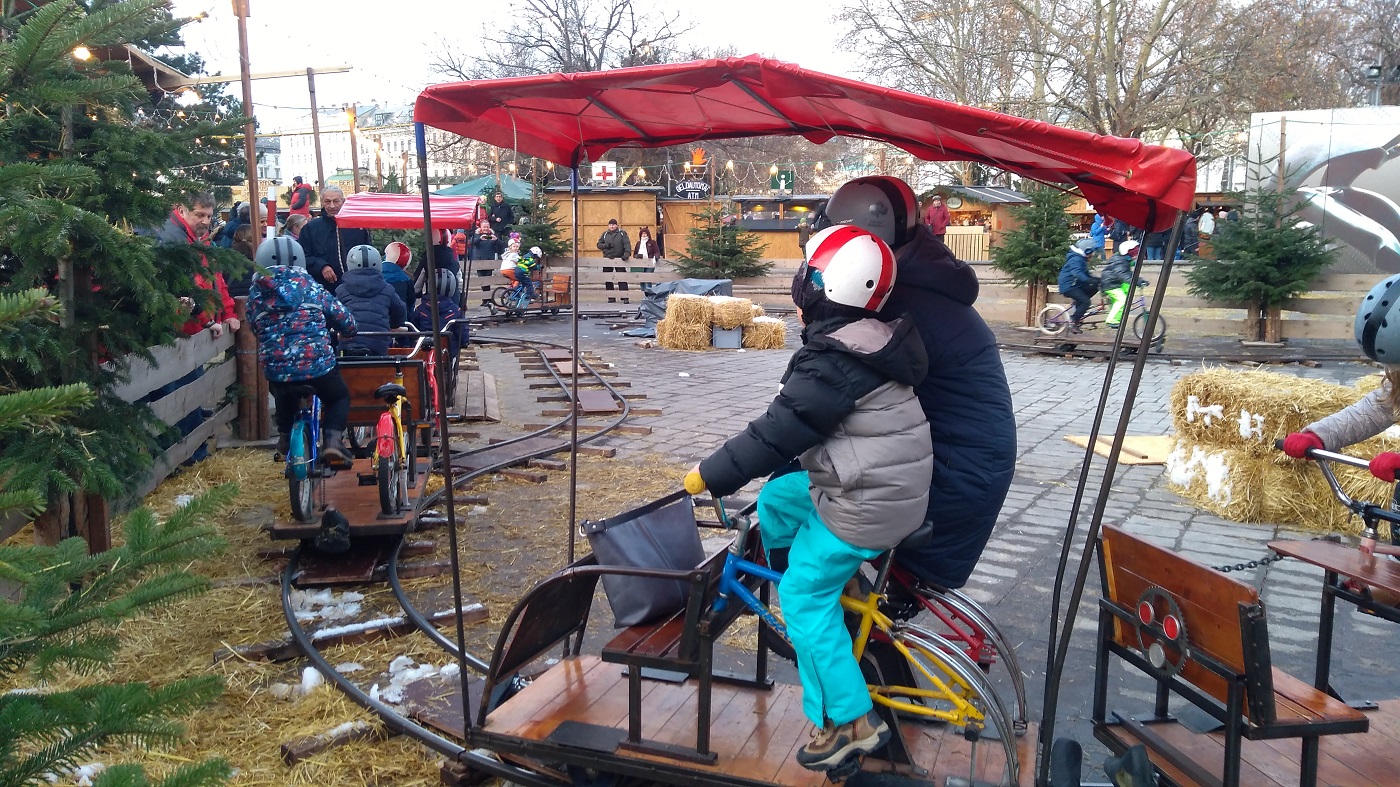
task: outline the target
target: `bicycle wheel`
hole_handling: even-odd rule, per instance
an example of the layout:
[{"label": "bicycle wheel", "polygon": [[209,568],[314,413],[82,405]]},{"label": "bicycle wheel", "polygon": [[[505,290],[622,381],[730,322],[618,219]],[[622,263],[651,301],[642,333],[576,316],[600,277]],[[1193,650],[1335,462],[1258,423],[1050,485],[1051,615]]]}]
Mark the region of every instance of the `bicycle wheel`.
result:
[{"label": "bicycle wheel", "polygon": [[315,522],[315,480],[312,464],[311,449],[307,427],[304,422],[299,421],[294,424],[289,439],[286,473],[293,517],[301,522]]},{"label": "bicycle wheel", "polygon": [[[991,727],[996,730],[1006,764],[1006,769],[1000,784],[1006,787],[1019,784],[1019,762],[1015,735],[1004,706],[985,675],[967,656],[937,634],[913,626],[899,634],[901,643],[909,650],[909,662],[917,674],[935,676],[965,687],[968,693],[960,698],[982,712],[981,728]],[[980,729],[965,729],[964,733],[976,740],[980,740]]]},{"label": "bicycle wheel", "polygon": [[[1147,326],[1148,313],[1145,311],[1137,314],[1133,322],[1133,332],[1135,337],[1142,338]],[[1163,315],[1158,315],[1154,326],[1154,330],[1152,338],[1152,342],[1160,342],[1165,336],[1167,329],[1167,324]]]},{"label": "bicycle wheel", "polygon": [[1059,335],[1065,331],[1069,324],[1069,307],[1054,305],[1047,305],[1040,312],[1036,321],[1042,334],[1050,336]]},{"label": "bicycle wheel", "polygon": [[[956,614],[964,621],[976,629],[995,653],[995,659],[1000,660],[1010,679],[1015,700],[1015,714],[1010,718],[1017,735],[1023,735],[1028,727],[1028,713],[1024,679],[1015,652],[993,619],[971,598],[956,590],[941,590],[921,585],[916,592],[928,599],[932,603],[940,605]],[[985,671],[990,665],[978,661]]]},{"label": "bicycle wheel", "polygon": [[351,448],[355,457],[360,459],[367,458],[374,448],[375,442],[374,428],[370,426],[361,426],[359,427],[351,427],[347,431]]},{"label": "bicycle wheel", "polygon": [[514,288],[503,286],[493,289],[491,296],[491,303],[496,306],[503,309],[508,309],[513,299],[510,296],[511,290]]},{"label": "bicycle wheel", "polygon": [[400,512],[399,477],[402,465],[396,450],[391,456],[378,456],[377,477],[381,513],[387,516],[395,516]]}]

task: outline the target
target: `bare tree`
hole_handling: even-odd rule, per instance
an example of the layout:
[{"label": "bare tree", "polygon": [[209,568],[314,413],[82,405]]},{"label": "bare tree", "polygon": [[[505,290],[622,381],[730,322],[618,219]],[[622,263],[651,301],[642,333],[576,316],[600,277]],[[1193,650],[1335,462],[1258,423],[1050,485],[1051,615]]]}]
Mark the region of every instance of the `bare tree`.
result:
[{"label": "bare tree", "polygon": [[513,24],[497,36],[487,35],[480,43],[484,45],[469,52],[445,44],[432,65],[435,72],[459,79],[492,78],[546,73],[596,71],[614,67],[669,62],[677,50],[680,40],[692,27],[681,24],[679,12],[639,14],[632,0],[516,0],[507,14]]}]

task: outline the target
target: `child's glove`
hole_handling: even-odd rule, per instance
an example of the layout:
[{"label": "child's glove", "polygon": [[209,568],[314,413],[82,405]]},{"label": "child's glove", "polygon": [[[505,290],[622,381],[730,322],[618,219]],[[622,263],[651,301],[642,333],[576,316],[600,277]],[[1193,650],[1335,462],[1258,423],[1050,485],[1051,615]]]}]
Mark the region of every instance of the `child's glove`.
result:
[{"label": "child's glove", "polygon": [[1323,440],[1314,433],[1310,432],[1297,432],[1288,435],[1284,440],[1283,445],[1284,453],[1293,458],[1304,458],[1307,450],[1324,448]]},{"label": "child's glove", "polygon": [[1400,453],[1384,452],[1374,457],[1370,462],[1369,469],[1373,476],[1385,482],[1392,483],[1396,482],[1396,472],[1400,467]]}]

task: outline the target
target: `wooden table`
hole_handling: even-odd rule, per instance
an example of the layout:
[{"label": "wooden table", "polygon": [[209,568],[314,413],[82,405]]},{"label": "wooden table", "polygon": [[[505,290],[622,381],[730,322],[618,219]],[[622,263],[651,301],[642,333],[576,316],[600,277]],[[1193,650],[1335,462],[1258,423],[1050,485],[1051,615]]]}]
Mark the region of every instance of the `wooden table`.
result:
[{"label": "wooden table", "polygon": [[1336,599],[1340,598],[1384,619],[1400,624],[1400,608],[1390,604],[1378,603],[1366,595],[1348,589],[1341,584],[1347,578],[1353,578],[1367,586],[1380,588],[1400,595],[1400,562],[1387,556],[1370,555],[1353,546],[1323,540],[1277,541],[1268,543],[1269,548],[1281,555],[1295,558],[1322,568],[1325,572],[1320,613],[1314,687],[1339,697],[1330,687],[1330,667]]}]

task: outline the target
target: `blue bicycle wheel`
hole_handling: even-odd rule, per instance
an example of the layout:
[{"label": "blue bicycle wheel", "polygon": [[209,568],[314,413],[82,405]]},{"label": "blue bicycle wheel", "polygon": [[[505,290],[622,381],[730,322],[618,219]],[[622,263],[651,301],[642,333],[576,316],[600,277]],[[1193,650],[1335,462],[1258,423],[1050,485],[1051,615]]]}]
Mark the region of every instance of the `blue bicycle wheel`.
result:
[{"label": "blue bicycle wheel", "polygon": [[293,517],[302,522],[315,522],[315,487],[316,479],[312,477],[312,461],[311,446],[307,424],[299,421],[294,425],[289,438],[289,448],[287,456],[287,474],[289,495]]},{"label": "blue bicycle wheel", "polygon": [[300,479],[306,479],[311,463],[311,455],[306,424],[302,422],[296,422],[293,426],[289,439],[289,447],[287,458],[289,477]]}]

